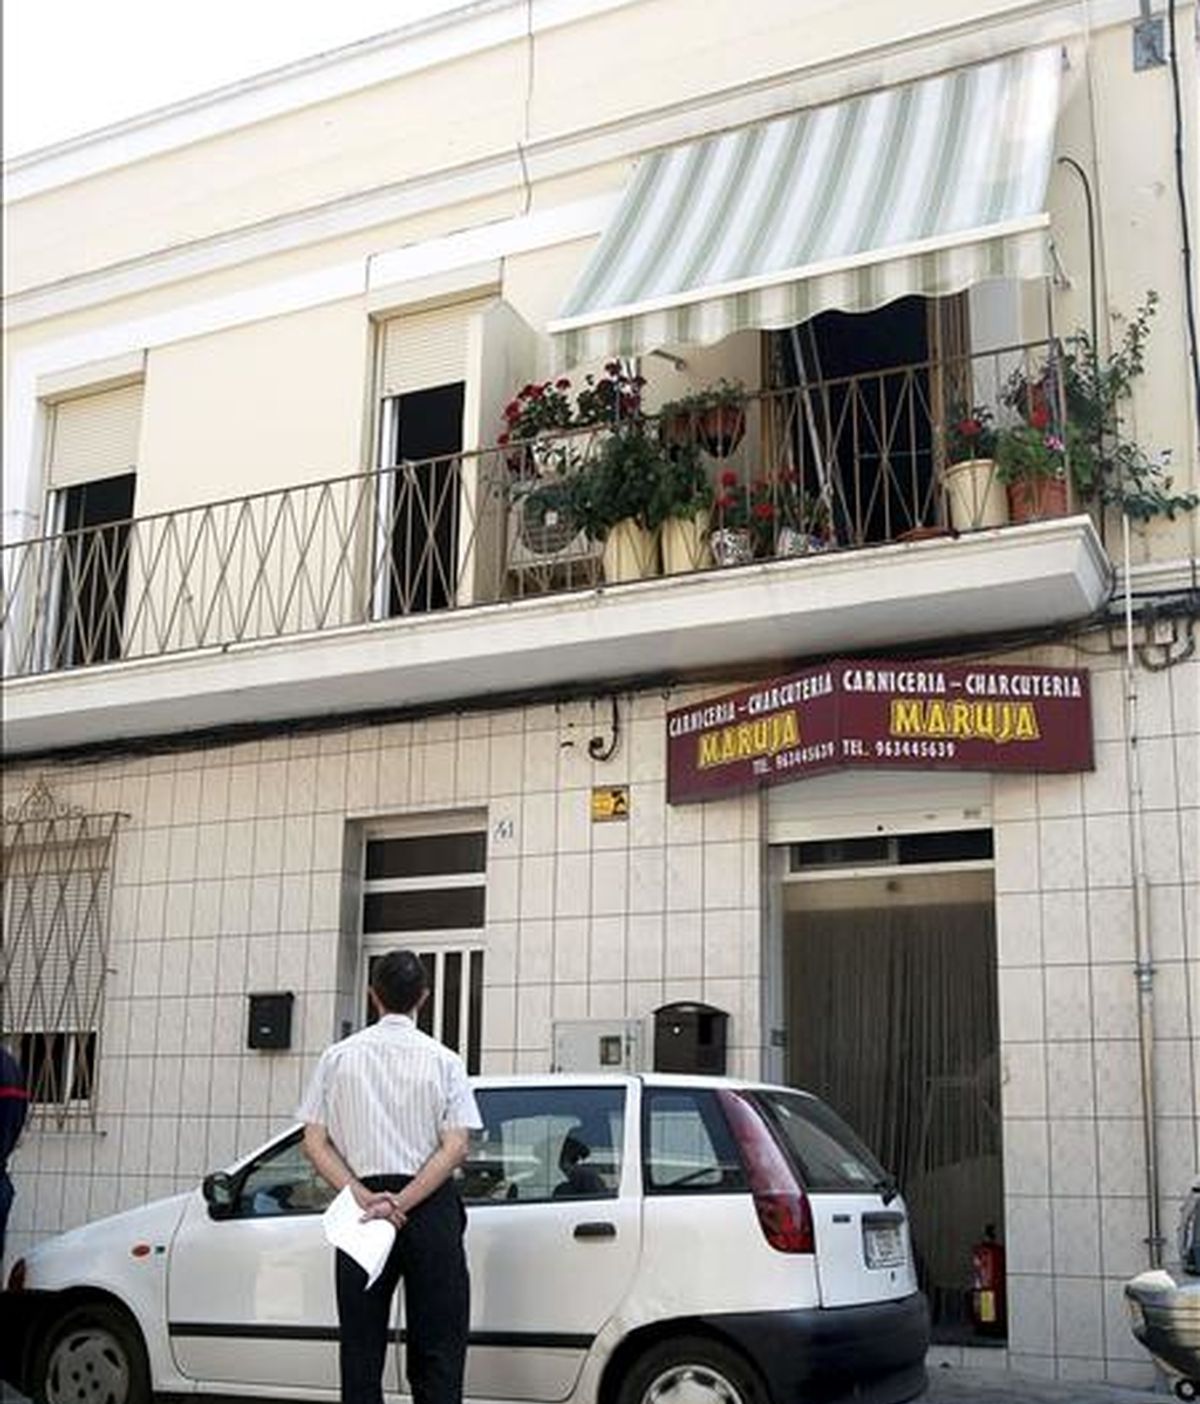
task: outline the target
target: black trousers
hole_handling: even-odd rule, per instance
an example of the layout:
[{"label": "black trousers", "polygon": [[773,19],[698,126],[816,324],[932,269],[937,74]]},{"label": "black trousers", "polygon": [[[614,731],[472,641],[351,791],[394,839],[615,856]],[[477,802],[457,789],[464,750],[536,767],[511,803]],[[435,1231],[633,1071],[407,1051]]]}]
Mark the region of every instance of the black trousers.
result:
[{"label": "black trousers", "polygon": [[[414,1404],[461,1404],[469,1322],[469,1279],[463,1240],[466,1218],[456,1185],[449,1180],[414,1209],[396,1239],[382,1273],[368,1290],[365,1271],[342,1251],[336,1253],[336,1289],[339,1320],[341,1404],[383,1404],[382,1377],[388,1344],[391,1303],[400,1277],[405,1281],[406,1369]],[[369,1189],[397,1191],[409,1182],[409,1176],[377,1176],[362,1181]]]}]

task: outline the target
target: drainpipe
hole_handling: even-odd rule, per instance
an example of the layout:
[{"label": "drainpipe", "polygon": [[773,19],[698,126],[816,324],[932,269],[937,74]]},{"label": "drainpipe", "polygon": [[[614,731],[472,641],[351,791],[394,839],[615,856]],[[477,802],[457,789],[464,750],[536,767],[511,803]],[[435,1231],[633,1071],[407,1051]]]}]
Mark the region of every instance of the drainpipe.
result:
[{"label": "drainpipe", "polygon": [[1143,791],[1139,749],[1138,699],[1131,578],[1130,524],[1128,515],[1122,514],[1124,569],[1126,747],[1130,812],[1131,865],[1134,889],[1135,976],[1137,984],[1138,1033],[1147,1209],[1147,1247],[1150,1268],[1162,1266],[1163,1241],[1160,1223],[1156,1104],[1154,1082],[1154,1055],[1153,960],[1148,877],[1146,868]]}]

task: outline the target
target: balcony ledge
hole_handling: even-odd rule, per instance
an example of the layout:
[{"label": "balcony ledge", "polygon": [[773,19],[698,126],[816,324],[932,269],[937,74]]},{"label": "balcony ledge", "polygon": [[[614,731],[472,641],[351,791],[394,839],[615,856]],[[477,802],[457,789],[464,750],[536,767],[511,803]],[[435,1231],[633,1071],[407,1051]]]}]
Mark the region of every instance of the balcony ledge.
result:
[{"label": "balcony ledge", "polygon": [[5,731],[9,756],[233,725],[453,703],[574,684],[613,685],[624,680],[739,668],[808,657],[1067,624],[1095,613],[1110,593],[1111,567],[1089,517],[1080,516],[950,538],[936,538],[492,604],[326,631],[11,680],[6,684]]}]

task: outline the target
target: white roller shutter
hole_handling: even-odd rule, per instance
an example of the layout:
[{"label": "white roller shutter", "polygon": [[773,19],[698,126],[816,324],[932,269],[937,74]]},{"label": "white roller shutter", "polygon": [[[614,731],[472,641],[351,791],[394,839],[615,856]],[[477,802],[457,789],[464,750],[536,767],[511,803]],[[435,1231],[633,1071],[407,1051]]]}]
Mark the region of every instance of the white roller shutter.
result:
[{"label": "white roller shutter", "polygon": [[449,306],[394,317],[383,323],[381,330],[382,343],[380,392],[383,398],[468,380],[468,320],[489,305],[486,300],[456,302]]},{"label": "white roller shutter", "polygon": [[143,383],[138,382],[63,401],[53,405],[48,466],[48,486],[59,489],[126,474],[136,469],[142,415]]},{"label": "white roller shutter", "polygon": [[767,790],[768,842],[783,844],[838,838],[979,828],[991,825],[992,776],[982,772],[904,772],[879,770],[835,772]]}]

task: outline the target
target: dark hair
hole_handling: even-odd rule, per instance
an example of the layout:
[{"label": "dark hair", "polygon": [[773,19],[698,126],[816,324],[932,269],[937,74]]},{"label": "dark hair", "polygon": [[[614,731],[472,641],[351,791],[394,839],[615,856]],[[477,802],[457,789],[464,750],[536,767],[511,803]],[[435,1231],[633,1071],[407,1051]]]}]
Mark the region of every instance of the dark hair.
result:
[{"label": "dark hair", "polygon": [[430,985],[424,964],[414,952],[399,948],[388,953],[373,963],[370,980],[371,988],[386,1011],[392,1013],[408,1014],[413,1010]]}]

